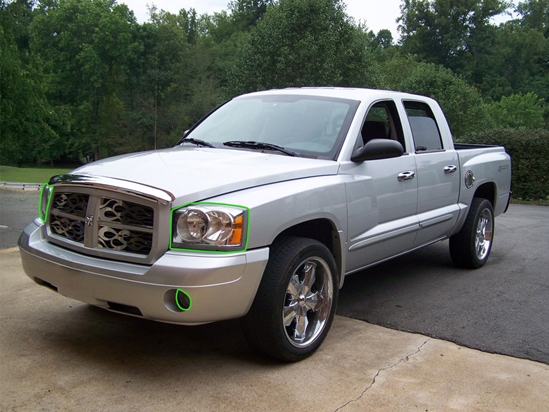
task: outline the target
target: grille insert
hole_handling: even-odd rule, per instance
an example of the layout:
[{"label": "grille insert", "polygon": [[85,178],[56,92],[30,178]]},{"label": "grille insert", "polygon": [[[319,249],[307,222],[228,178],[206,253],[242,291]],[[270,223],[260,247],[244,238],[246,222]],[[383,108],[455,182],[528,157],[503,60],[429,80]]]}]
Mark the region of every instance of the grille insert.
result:
[{"label": "grille insert", "polygon": [[51,221],[50,227],[53,233],[60,236],[64,237],[72,241],[79,243],[83,243],[85,234],[84,228],[85,226],[83,221],[78,220],[70,219],[66,217],[59,217]]},{"label": "grille insert", "polygon": [[154,243],[154,235],[155,209],[152,207],[112,196],[104,196],[93,194],[66,192],[55,193],[50,210],[49,223],[49,234],[62,242],[77,243],[86,248],[88,254],[94,249],[105,252],[122,252],[142,256],[147,256],[151,253]]},{"label": "grille insert", "polygon": [[106,226],[100,226],[98,233],[98,247],[102,248],[141,254],[147,254],[150,252],[152,245],[152,233],[149,233],[126,229],[118,229]]},{"label": "grille insert", "polygon": [[117,199],[107,198],[102,198],[99,210],[100,221],[116,222],[120,224],[152,228],[154,221],[154,210],[149,207]]},{"label": "grille insert", "polygon": [[84,243],[85,231],[85,218],[89,200],[89,196],[85,194],[75,193],[59,193],[54,196],[52,203],[52,209],[50,221],[50,228],[52,233],[78,243]]},{"label": "grille insert", "polygon": [[53,200],[53,207],[57,213],[63,213],[81,218],[85,218],[89,200],[89,196],[85,194],[73,193],[59,193],[61,194],[56,194]]}]

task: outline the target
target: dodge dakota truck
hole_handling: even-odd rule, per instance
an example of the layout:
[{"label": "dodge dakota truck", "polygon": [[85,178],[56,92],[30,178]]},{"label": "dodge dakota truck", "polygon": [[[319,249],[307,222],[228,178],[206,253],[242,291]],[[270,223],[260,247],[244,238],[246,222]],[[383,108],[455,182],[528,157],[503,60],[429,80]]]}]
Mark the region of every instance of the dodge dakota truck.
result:
[{"label": "dodge dakota truck", "polygon": [[229,100],[188,130],[174,148],[118,156],[86,164],[65,175],[55,176],[42,187],[37,218],[24,229],[19,241],[24,270],[32,280],[65,296],[112,311],[173,324],[194,325],[241,317],[242,330],[251,347],[283,361],[299,361],[319,348],[330,329],[345,276],[430,244],[449,239],[449,252],[454,263],[465,268],[481,268],[487,261],[493,244],[495,217],[506,211],[510,200],[511,162],[503,147],[490,146],[454,145],[448,122],[436,101],[422,96],[381,90],[337,88],[295,88],[251,93]]}]

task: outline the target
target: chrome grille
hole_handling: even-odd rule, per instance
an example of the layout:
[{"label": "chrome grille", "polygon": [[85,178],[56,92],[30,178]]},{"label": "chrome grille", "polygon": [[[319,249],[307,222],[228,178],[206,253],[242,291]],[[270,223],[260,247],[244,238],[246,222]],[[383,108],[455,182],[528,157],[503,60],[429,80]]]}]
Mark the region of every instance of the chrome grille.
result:
[{"label": "chrome grille", "polygon": [[117,197],[106,191],[91,191],[91,193],[80,193],[56,188],[50,208],[48,222],[49,236],[58,243],[62,243],[73,248],[84,248],[86,253],[94,254],[92,250],[97,250],[97,254],[103,256],[107,253],[114,253],[111,258],[124,260],[127,255],[145,258],[152,254],[154,242],[155,208],[148,205],[130,201],[130,196],[121,195]]}]

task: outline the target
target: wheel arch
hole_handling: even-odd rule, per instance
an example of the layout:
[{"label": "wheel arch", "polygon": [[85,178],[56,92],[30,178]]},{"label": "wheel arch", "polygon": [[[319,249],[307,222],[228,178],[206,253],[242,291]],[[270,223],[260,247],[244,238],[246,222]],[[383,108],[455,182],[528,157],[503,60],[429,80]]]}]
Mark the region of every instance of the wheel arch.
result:
[{"label": "wheel arch", "polygon": [[495,182],[488,182],[483,184],[477,188],[473,197],[474,198],[483,198],[489,201],[495,209],[496,191]]},{"label": "wheel arch", "polygon": [[290,236],[308,238],[313,239],[318,241],[327,247],[334,257],[337,266],[338,284],[341,289],[343,282],[344,257],[341,239],[341,234],[337,229],[333,222],[328,219],[320,218],[299,223],[282,231],[274,240],[273,243],[277,242],[280,238]]}]

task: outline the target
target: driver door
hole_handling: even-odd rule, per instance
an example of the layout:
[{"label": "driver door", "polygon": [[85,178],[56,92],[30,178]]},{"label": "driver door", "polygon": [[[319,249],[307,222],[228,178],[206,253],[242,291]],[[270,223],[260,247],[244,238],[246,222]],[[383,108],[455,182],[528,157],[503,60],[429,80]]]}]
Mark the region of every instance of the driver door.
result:
[{"label": "driver door", "polygon": [[391,139],[401,142],[405,152],[401,157],[365,161],[360,163],[350,163],[343,173],[354,177],[348,180],[347,187],[348,223],[348,241],[347,272],[355,271],[399,254],[412,248],[419,225],[416,215],[418,195],[418,185],[416,177],[416,161],[404,146],[405,142],[402,127],[394,101],[382,101],[374,104],[370,109],[364,121],[360,143],[364,144],[372,138]]}]

